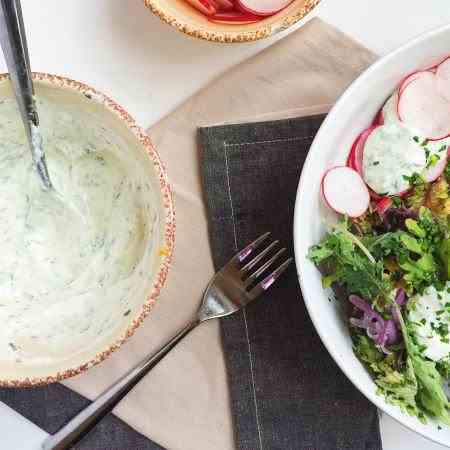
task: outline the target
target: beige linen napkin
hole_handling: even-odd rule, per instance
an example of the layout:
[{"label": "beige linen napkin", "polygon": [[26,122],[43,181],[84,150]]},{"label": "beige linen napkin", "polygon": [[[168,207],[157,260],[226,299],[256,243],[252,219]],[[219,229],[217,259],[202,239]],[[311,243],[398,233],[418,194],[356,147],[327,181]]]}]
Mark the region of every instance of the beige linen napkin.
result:
[{"label": "beige linen napkin", "polygon": [[[257,116],[260,121],[325,111],[358,74],[375,59],[371,53],[338,31],[316,18],[302,28],[245,62],[224,74],[154,126],[149,131],[155,145],[166,164],[175,195],[177,222],[176,245],[173,267],[162,295],[151,314],[133,337],[109,359],[86,374],[67,382],[68,386],[92,399],[147,354],[163,343],[191,317],[198,304],[205,286],[213,273],[202,194],[196,138],[197,127],[219,123],[252,120]],[[225,450],[233,448],[233,435],[224,362],[220,344],[218,323],[210,322],[197,329],[166,357],[117,408],[115,413],[140,432],[167,448],[175,450]]]}]

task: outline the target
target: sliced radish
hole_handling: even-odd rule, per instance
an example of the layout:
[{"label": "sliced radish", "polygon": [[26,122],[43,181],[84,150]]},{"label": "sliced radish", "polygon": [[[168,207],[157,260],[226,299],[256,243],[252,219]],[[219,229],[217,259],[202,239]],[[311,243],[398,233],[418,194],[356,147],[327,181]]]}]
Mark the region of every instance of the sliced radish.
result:
[{"label": "sliced radish", "polygon": [[431,71],[424,69],[426,70],[418,70],[414,72],[410,73],[410,74],[403,78],[399,84],[398,91],[400,95],[406,87],[413,81],[420,77],[423,73],[427,73],[428,72],[432,73]]},{"label": "sliced radish", "polygon": [[[373,124],[372,126],[360,133],[353,143],[349,154],[347,160],[346,165],[351,168],[355,170],[362,176],[362,162],[364,147],[365,142],[370,134],[378,125]],[[375,200],[380,200],[382,197],[369,188],[369,192],[371,197]]]},{"label": "sliced radish", "polygon": [[214,0],[217,6],[216,9],[219,11],[228,11],[233,9],[234,7],[233,3],[229,0]]},{"label": "sliced radish", "polygon": [[372,125],[361,133],[358,137],[354,144],[353,164],[353,168],[362,176],[363,170],[363,162],[364,146],[367,139],[372,132],[377,126]]},{"label": "sliced radish", "polygon": [[446,100],[450,102],[450,57],[448,57],[440,63],[437,68],[436,73],[437,84],[437,88],[439,92]]},{"label": "sliced radish", "polygon": [[370,201],[369,192],[366,185],[360,175],[354,170],[345,166],[339,166],[328,170],[323,177],[321,186],[323,197],[327,205],[337,213],[348,215],[350,217],[359,217],[368,209]]},{"label": "sliced radish", "polygon": [[404,87],[399,93],[397,108],[399,118],[406,124],[418,130],[429,139],[437,140],[447,137],[450,133],[450,103],[439,93],[437,79],[436,75],[431,72],[425,71],[416,74],[418,75]]},{"label": "sliced radish", "polygon": [[384,121],[383,117],[383,113],[381,109],[380,109],[376,115],[371,124],[375,126],[382,125]]},{"label": "sliced radish", "polygon": [[383,197],[377,202],[376,207],[377,211],[380,215],[384,215],[387,210],[392,206],[393,202],[391,198],[389,197]]},{"label": "sliced radish", "polygon": [[369,187],[368,186],[370,196],[374,201],[378,201],[382,199],[383,197],[375,192]]},{"label": "sliced radish", "polygon": [[444,171],[446,167],[448,161],[448,157],[447,152],[446,152],[441,155],[440,154],[440,159],[433,165],[426,169],[423,175],[426,182],[432,182],[436,180]]},{"label": "sliced radish", "polygon": [[358,135],[358,136],[354,141],[351,148],[350,152],[347,159],[346,165],[351,168],[355,170],[356,170],[355,165],[355,153],[356,147],[360,137],[360,135]]},{"label": "sliced radish", "polygon": [[[346,163],[346,166],[352,169],[357,171],[355,164],[354,155],[355,157],[355,148],[358,141],[358,137],[354,143],[351,150]],[[376,201],[380,200],[382,198],[381,196],[377,194],[369,188],[369,193],[371,198]]]},{"label": "sliced radish", "polygon": [[237,0],[236,3],[240,9],[249,13],[262,16],[267,16],[272,15],[276,13],[290,4],[294,0]]},{"label": "sliced radish", "polygon": [[192,6],[205,15],[210,16],[216,13],[216,9],[212,3],[208,0],[187,0]]},{"label": "sliced radish", "polygon": [[219,12],[207,18],[212,22],[215,22],[225,24],[248,24],[258,22],[261,18],[251,14],[234,11],[228,11],[224,12]]},{"label": "sliced radish", "polygon": [[446,56],[437,60],[437,62],[425,69],[423,70],[433,71],[431,72],[436,72],[438,67],[448,59],[450,58],[450,55],[446,55]]}]

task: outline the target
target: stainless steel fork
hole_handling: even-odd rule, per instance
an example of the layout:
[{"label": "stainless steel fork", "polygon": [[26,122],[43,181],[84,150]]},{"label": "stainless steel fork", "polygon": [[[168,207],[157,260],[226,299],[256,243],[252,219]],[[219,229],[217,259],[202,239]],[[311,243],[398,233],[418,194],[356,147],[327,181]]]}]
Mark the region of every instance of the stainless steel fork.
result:
[{"label": "stainless steel fork", "polygon": [[[218,272],[214,276],[208,285],[204,294],[202,303],[197,312],[195,318],[182,329],[165,345],[157,352],[141,361],[138,365],[109,388],[54,435],[49,436],[42,445],[42,450],[62,450],[69,449],[84,436],[110,412],[121,400],[178,342],[201,323],[211,319],[228,316],[241,309],[258,297],[271,286],[292,262],[292,258],[288,258],[270,273],[265,275],[271,270],[275,263],[286,250],[285,248],[275,251],[279,241],[273,241],[268,245],[262,246],[268,239],[270,233],[265,233],[238,253]],[[258,254],[254,254],[259,248],[263,248]]]}]

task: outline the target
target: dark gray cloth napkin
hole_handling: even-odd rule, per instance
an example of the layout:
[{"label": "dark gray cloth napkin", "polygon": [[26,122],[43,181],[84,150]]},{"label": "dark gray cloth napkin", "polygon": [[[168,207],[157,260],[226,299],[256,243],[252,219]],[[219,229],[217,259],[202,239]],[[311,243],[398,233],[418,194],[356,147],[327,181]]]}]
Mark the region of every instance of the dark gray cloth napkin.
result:
[{"label": "dark gray cloth napkin", "polygon": [[[89,404],[88,400],[60,384],[53,384],[48,386],[26,389],[0,389],[0,400],[49,433],[54,433],[59,429],[78,412]],[[161,450],[164,449],[137,432],[120,419],[110,414],[79,443],[73,448],[80,450]],[[0,450],[21,450],[20,445],[15,449],[3,449],[0,437]]]},{"label": "dark gray cloth napkin", "polygon": [[[246,310],[222,321],[222,336],[228,371],[237,448],[241,450],[275,449],[290,450],[379,450],[381,446],[377,410],[354,387],[339,369],[323,346],[307,314],[298,284],[295,268],[293,266],[287,275],[263,299],[252,304]],[[293,255],[292,234],[295,196],[302,165],[314,135],[323,120],[323,115],[314,117],[259,123],[217,126],[199,129],[199,139],[202,150],[202,168],[204,187],[210,222],[210,237],[215,267],[219,268],[240,248],[265,231],[270,231]]]}]

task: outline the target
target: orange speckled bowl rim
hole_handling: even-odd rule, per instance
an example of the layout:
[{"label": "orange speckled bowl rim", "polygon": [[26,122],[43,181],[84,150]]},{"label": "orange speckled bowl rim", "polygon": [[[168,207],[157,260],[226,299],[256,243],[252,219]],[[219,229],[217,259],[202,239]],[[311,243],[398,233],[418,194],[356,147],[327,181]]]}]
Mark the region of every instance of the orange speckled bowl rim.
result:
[{"label": "orange speckled bowl rim", "polygon": [[[151,290],[137,317],[133,320],[127,330],[105,350],[98,353],[90,360],[76,367],[66,369],[49,376],[28,378],[13,380],[2,380],[0,374],[0,387],[15,388],[31,387],[53,383],[69,378],[82,373],[103,361],[123,344],[135,332],[154,305],[165,283],[172,259],[175,235],[175,215],[172,190],[168,181],[166,169],[150,138],[146,133],[123,108],[108,96],[85,84],[65,77],[51,74],[33,72],[33,79],[60,88],[78,92],[99,103],[122,120],[129,130],[138,140],[150,158],[159,181],[160,191],[162,198],[162,204],[165,216],[163,239],[163,252],[159,253],[161,257]],[[0,83],[9,78],[9,74],[1,73],[0,78]]]},{"label": "orange speckled bowl rim", "polygon": [[302,19],[319,4],[322,0],[305,0],[303,5],[299,10],[292,14],[283,18],[278,22],[270,24],[264,24],[264,19],[260,22],[262,26],[258,30],[233,32],[233,25],[230,25],[230,32],[220,31],[213,31],[196,27],[168,13],[159,5],[158,0],[143,0],[144,4],[157,16],[162,20],[182,32],[192,37],[220,43],[239,43],[250,42],[260,40],[287,29]]}]

